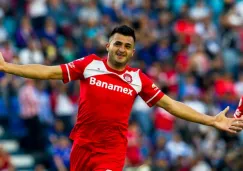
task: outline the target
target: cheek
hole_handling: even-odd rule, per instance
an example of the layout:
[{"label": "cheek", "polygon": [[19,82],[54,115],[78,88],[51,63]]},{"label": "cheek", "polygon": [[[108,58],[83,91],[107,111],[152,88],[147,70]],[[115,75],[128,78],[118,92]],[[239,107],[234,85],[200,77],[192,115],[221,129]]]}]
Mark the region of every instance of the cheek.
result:
[{"label": "cheek", "polygon": [[129,51],[128,54],[130,57],[133,56],[133,51]]},{"label": "cheek", "polygon": [[108,50],[112,53],[115,53],[116,51],[116,49],[115,48],[111,48]]}]

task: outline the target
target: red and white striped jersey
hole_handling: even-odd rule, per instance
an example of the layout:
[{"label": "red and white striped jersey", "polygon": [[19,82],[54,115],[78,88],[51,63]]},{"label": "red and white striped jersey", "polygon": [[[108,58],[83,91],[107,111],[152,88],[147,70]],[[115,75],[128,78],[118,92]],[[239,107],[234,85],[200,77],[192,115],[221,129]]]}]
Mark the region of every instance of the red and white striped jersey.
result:
[{"label": "red and white striped jersey", "polygon": [[243,106],[242,101],[243,103],[243,98],[242,96],[239,102],[239,104],[234,114],[234,117],[237,118],[241,118],[243,114]]},{"label": "red and white striped jersey", "polygon": [[20,110],[20,116],[25,119],[32,118],[38,115],[39,111],[39,105],[40,105],[37,93],[36,91],[37,91],[35,86],[31,84],[27,83],[19,90],[19,94]]},{"label": "red and white striped jersey", "polygon": [[124,150],[125,153],[127,142],[127,132],[129,116],[136,96],[139,95],[149,106],[153,106],[156,102],[160,100],[164,94],[157,88],[149,78],[138,69],[132,68],[128,66],[122,71],[117,71],[111,68],[107,64],[107,59],[102,59],[93,54],[66,64],[62,64],[61,66],[63,74],[63,82],[66,83],[73,80],[80,80],[80,98],[77,121],[71,133],[70,138],[76,141],[78,144],[83,145],[87,143],[100,144],[101,146],[97,146],[96,151],[106,152],[110,150]]}]

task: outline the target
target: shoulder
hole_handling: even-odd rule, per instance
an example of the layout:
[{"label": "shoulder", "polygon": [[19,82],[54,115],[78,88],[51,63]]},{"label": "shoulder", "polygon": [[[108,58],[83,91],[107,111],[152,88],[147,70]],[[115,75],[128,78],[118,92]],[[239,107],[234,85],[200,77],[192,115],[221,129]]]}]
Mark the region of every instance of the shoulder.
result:
[{"label": "shoulder", "polygon": [[141,80],[148,79],[148,76],[139,68],[135,68],[128,66],[127,69],[127,71],[131,73],[135,73]]},{"label": "shoulder", "polygon": [[142,71],[138,68],[136,68],[129,66],[127,66],[126,70],[130,72],[140,72]]},{"label": "shoulder", "polygon": [[95,54],[91,54],[86,56],[85,56],[78,59],[76,60],[85,60],[83,59],[88,60],[102,60],[101,57],[100,57]]},{"label": "shoulder", "polygon": [[142,81],[147,78],[146,74],[144,74],[142,70],[140,68],[136,68],[129,66],[127,66],[126,71],[126,73],[128,73],[132,75],[132,76],[137,78],[138,79]]},{"label": "shoulder", "polygon": [[69,65],[73,65],[73,63],[76,65],[80,65],[84,66],[82,65],[87,65],[94,61],[101,61],[102,59],[96,55],[95,54],[92,54],[85,56],[77,59],[72,62],[69,63]]}]

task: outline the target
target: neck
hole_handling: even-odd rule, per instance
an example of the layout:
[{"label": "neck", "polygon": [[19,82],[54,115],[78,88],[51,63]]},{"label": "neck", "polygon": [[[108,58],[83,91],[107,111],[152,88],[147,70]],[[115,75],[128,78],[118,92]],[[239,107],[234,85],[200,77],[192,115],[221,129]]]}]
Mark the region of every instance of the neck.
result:
[{"label": "neck", "polygon": [[107,61],[107,65],[114,70],[121,71],[123,71],[124,70],[126,66],[117,66],[113,64],[108,60]]}]

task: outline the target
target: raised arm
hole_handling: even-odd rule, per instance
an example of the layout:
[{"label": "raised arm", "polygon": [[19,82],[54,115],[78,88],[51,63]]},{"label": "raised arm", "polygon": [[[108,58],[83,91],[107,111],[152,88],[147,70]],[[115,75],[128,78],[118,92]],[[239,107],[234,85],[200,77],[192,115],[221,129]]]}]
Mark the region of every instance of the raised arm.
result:
[{"label": "raised arm", "polygon": [[210,116],[205,114],[201,114],[185,104],[172,99],[165,95],[155,104],[158,106],[163,108],[175,116],[185,120],[202,124],[215,127],[216,128],[233,133],[237,133],[237,132],[242,130],[243,128],[243,119],[229,118],[228,119],[225,115],[229,109],[229,107],[228,107],[215,116]]},{"label": "raised arm", "polygon": [[0,54],[0,71],[2,71],[6,73],[12,74],[23,77],[27,78],[36,79],[43,79],[47,80],[48,79],[56,79],[61,80],[63,79],[61,67],[59,66],[48,66],[37,64],[20,65],[16,64],[9,63],[5,62],[3,57],[1,53]]}]

